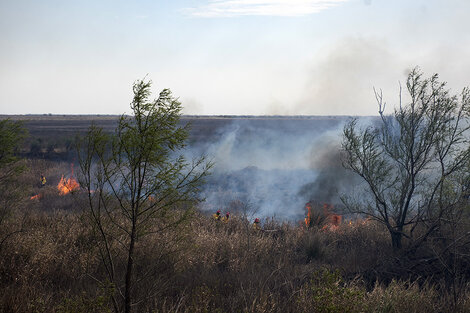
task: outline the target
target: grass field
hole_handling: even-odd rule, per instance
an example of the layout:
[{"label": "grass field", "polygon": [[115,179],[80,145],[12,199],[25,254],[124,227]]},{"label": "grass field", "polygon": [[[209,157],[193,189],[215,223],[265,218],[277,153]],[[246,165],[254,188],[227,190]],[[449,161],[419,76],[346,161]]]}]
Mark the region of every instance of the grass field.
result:
[{"label": "grass field", "polygon": [[[171,240],[171,231],[139,240],[137,261],[139,273],[153,273],[141,281],[134,291],[140,302],[135,308],[136,312],[461,312],[470,311],[470,289],[467,282],[460,287],[458,300],[454,302],[443,265],[437,261],[416,266],[417,257],[394,253],[390,248],[388,234],[381,226],[372,222],[359,221],[341,224],[337,229],[306,228],[297,223],[264,218],[260,230],[253,229],[251,222],[236,214],[226,223],[216,221],[210,216],[196,211],[185,226],[178,231],[185,233],[176,245]],[[60,196],[56,184],[61,175],[69,172],[69,164],[45,161],[28,161],[32,170],[21,178],[30,191],[2,224],[1,235],[12,234],[1,243],[0,280],[0,312],[110,312],[112,308],[110,297],[113,287],[107,285],[93,233],[83,214],[86,205],[82,191]],[[45,170],[50,179],[46,187],[40,188],[36,186],[34,173]],[[125,267],[118,257],[116,266],[118,274]],[[29,195],[42,192],[41,199],[30,200]],[[430,256],[431,250],[422,249],[420,258]]]},{"label": "grass field", "polygon": [[[362,219],[344,221],[337,228],[320,223],[309,229],[299,220],[288,220],[264,217],[258,230],[252,226],[253,216],[247,219],[244,211],[236,209],[244,204],[233,199],[223,206],[233,211],[228,223],[215,221],[211,212],[203,212],[196,206],[188,222],[179,228],[144,237],[138,242],[136,260],[137,275],[140,279],[133,292],[137,301],[134,312],[427,312],[470,312],[470,265],[467,245],[459,246],[430,241],[413,251],[405,249],[393,252],[387,230],[380,224]],[[25,150],[27,170],[19,178],[19,199],[8,207],[2,206],[0,227],[0,312],[113,312],[112,296],[124,283],[123,279],[116,279],[118,286],[109,283],[100,255],[95,231],[87,221],[86,194],[80,190],[64,195],[59,194],[58,185],[63,175],[67,179],[72,173],[73,150],[63,159],[46,158],[63,149],[69,135],[85,131],[92,120],[110,130],[114,127],[115,117],[36,116],[32,119],[24,117],[32,138],[31,144],[40,139],[56,145],[49,153],[46,147],[40,147],[42,155],[31,156]],[[329,129],[342,118],[260,118],[240,118],[235,123],[255,123],[257,129],[283,127],[297,134],[308,129]],[[234,123],[234,118],[220,117],[191,118],[193,139],[201,142],[214,140],[227,125]],[[114,241],[116,275],[121,278],[125,268],[125,257],[120,257],[119,241]],[[442,228],[440,235],[446,239],[458,230]],[[40,188],[39,177],[43,173],[47,178],[47,185]],[[181,208],[174,208],[174,215],[182,214]],[[470,229],[457,229],[463,234],[469,233]]]}]

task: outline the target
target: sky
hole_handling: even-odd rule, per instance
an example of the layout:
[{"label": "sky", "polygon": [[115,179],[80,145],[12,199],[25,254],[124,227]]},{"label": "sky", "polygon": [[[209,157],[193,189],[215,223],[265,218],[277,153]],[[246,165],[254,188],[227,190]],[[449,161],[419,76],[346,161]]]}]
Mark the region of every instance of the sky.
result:
[{"label": "sky", "polygon": [[154,95],[164,88],[169,88],[182,103],[184,114],[211,115],[378,115],[373,88],[381,89],[390,108],[397,103],[400,83],[405,85],[407,72],[418,65],[427,77],[436,72],[455,94],[470,83],[470,1],[464,0],[154,0],[0,0],[0,114],[117,114],[130,113],[129,104],[132,98],[132,84],[139,79],[152,79]]}]

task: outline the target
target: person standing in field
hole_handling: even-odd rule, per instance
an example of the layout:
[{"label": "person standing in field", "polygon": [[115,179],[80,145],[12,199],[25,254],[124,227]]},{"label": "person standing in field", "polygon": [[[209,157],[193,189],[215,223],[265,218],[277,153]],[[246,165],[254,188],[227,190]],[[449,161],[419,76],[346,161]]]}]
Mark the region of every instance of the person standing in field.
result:
[{"label": "person standing in field", "polygon": [[46,184],[46,179],[44,175],[42,173],[40,176],[40,187],[44,187]]},{"label": "person standing in field", "polygon": [[253,229],[258,230],[262,229],[261,228],[260,224],[260,220],[259,218],[255,218],[254,222],[253,223]]},{"label": "person standing in field", "polygon": [[221,220],[221,214],[220,216],[221,211],[220,210],[216,210],[218,211],[214,214],[213,215],[214,220],[219,221]]}]

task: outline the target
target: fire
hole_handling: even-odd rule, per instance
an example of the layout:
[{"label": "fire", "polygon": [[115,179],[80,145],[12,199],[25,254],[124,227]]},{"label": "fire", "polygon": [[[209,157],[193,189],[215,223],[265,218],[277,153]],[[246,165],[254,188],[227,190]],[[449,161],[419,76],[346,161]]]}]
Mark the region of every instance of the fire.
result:
[{"label": "fire", "polygon": [[60,181],[57,187],[60,195],[65,195],[71,192],[79,191],[80,187],[80,186],[73,176],[73,162],[71,165],[71,174],[70,178],[66,179],[65,179],[63,175],[62,176]]},{"label": "fire", "polygon": [[[329,204],[324,203],[322,207],[324,211],[321,213],[317,212],[314,217],[312,203],[308,202],[305,206],[306,210],[305,224],[307,228],[309,228],[315,225],[320,226],[321,224],[325,224],[322,229],[334,229],[338,228],[342,221],[342,216],[337,214],[332,213],[333,206]],[[318,203],[317,206],[318,208]]]},{"label": "fire", "polygon": [[305,219],[305,224],[307,228],[309,227],[311,219],[311,212],[312,208],[310,203],[307,203],[306,206],[307,211],[307,215]]},{"label": "fire", "polygon": [[30,197],[30,200],[35,200],[35,199],[39,200],[43,198],[43,194],[40,193],[36,195]]},{"label": "fire", "polygon": [[337,214],[331,214],[330,217],[330,223],[335,226],[339,226],[341,224],[342,216]]},{"label": "fire", "polygon": [[72,192],[76,191],[80,189],[80,186],[78,182],[72,177],[65,179],[63,175],[62,176],[60,182],[59,182],[57,187],[60,195],[65,195],[71,192]]}]

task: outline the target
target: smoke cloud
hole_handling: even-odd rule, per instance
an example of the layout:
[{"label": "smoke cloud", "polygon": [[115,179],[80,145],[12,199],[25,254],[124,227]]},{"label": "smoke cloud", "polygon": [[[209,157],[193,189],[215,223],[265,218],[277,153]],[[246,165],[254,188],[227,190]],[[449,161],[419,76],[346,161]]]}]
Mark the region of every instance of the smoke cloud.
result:
[{"label": "smoke cloud", "polygon": [[370,115],[370,112],[376,112],[373,89],[374,87],[381,88],[391,94],[398,91],[398,80],[404,77],[403,73],[406,68],[399,55],[394,53],[389,47],[386,40],[358,37],[348,37],[338,42],[323,53],[319,55],[312,66],[309,81],[305,89],[303,98],[294,110],[303,114],[336,114],[359,115]]},{"label": "smoke cloud", "polygon": [[214,162],[215,166],[201,194],[206,199],[202,206],[204,210],[214,211],[218,209],[227,210],[231,202],[240,201],[248,205],[252,210],[257,211],[260,217],[269,217],[273,216],[284,219],[297,219],[303,216],[305,203],[311,200],[316,200],[335,204],[339,203],[339,196],[351,178],[341,166],[340,151],[341,130],[347,117],[306,117],[292,118],[247,118],[227,119],[228,123],[214,132],[210,140],[194,140],[187,151],[187,157],[203,153]]}]

